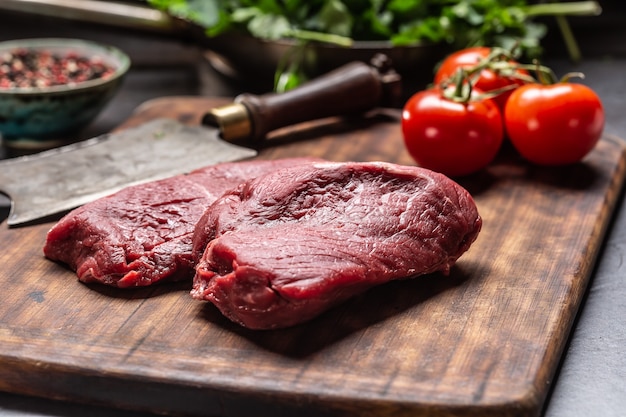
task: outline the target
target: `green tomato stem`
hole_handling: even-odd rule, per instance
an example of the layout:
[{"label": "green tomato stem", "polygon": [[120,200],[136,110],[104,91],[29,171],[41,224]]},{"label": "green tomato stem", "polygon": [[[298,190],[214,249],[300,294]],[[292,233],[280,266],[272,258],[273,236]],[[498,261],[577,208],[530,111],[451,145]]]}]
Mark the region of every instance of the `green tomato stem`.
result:
[{"label": "green tomato stem", "polygon": [[444,98],[454,102],[466,104],[471,100],[472,95],[473,83],[469,81],[469,74],[463,67],[459,67],[455,73],[451,81],[454,87],[450,88],[443,86],[442,94]]},{"label": "green tomato stem", "polygon": [[533,66],[535,71],[537,75],[537,80],[543,85],[550,85],[554,84],[558,81],[556,76],[551,68],[541,65],[539,61],[535,59]]},{"label": "green tomato stem", "polygon": [[566,74],[558,81],[562,83],[567,83],[571,81],[572,78],[577,78],[584,79],[585,77],[584,73],[580,72],[571,72]]}]

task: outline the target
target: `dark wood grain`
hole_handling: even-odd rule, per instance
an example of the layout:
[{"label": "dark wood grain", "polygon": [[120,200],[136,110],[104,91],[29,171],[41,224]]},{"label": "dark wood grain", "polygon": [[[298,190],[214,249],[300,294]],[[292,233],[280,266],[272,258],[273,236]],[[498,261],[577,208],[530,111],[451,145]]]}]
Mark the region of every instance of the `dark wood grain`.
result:
[{"label": "dark wood grain", "polygon": [[[485,172],[459,181],[474,195],[485,224],[478,240],[447,277],[437,274],[382,286],[351,300],[307,324],[278,331],[248,331],[227,321],[213,306],[189,298],[190,282],[129,290],[79,284],[74,273],[43,258],[42,247],[50,223],[14,229],[0,227],[0,283],[4,300],[0,306],[0,389],[11,392],[178,415],[227,416],[534,416],[539,415],[594,265],[626,174],[624,144],[617,138],[605,137],[584,163],[560,169],[539,168],[521,162],[509,148]],[[350,120],[329,119],[276,133],[258,157],[266,159],[310,155],[336,160],[381,160],[412,164],[402,144],[397,111],[383,111]],[[146,103],[124,126],[166,115],[196,124],[207,108],[226,102],[221,99],[172,97]]]}]

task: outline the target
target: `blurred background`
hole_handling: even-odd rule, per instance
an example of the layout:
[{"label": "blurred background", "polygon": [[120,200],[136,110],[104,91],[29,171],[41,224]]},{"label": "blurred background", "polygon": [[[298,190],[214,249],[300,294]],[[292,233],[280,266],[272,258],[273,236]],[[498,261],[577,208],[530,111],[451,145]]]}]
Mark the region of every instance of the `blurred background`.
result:
[{"label": "blurred background", "polygon": [[[97,41],[118,47],[130,56],[132,64],[124,85],[114,100],[88,129],[80,133],[81,137],[90,137],[115,127],[142,102],[154,97],[173,95],[233,96],[242,92],[265,93],[273,88],[272,72],[260,71],[258,61],[246,62],[257,49],[255,44],[248,45],[238,40],[227,42],[217,41],[204,37],[201,31],[191,30],[183,25],[171,25],[153,21],[158,18],[144,0],[115,1],[71,0],[1,0],[0,5],[0,41],[24,38],[47,37],[68,37]],[[583,16],[567,17],[577,42],[583,60],[614,59],[626,55],[626,3],[616,0],[599,1],[603,9],[601,16]],[[405,97],[424,87],[431,81],[435,63],[447,52],[444,47],[424,51],[423,65],[415,65],[402,73]],[[548,26],[548,32],[542,41],[544,61],[568,60],[568,52],[554,17],[535,18]],[[224,55],[236,56],[244,60],[235,68],[223,59]]]}]

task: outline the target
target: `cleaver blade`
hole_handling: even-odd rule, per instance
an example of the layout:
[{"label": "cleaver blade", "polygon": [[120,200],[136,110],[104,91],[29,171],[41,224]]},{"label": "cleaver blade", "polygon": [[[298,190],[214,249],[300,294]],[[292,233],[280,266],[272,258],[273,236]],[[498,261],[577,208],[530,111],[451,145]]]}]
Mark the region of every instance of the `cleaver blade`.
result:
[{"label": "cleaver blade", "polygon": [[230,104],[210,110],[203,116],[201,125],[193,126],[168,119],[158,119],[138,126],[29,156],[0,161],[0,191],[8,196],[11,201],[7,225],[12,226],[28,224],[72,209],[120,190],[125,187],[185,173],[195,169],[222,162],[229,162],[254,157],[262,146],[267,134],[278,129],[303,122],[330,117],[359,115],[378,107],[397,106],[402,95],[401,79],[385,55],[376,54],[368,64],[358,61],[352,62],[284,93],[268,93],[263,95],[241,94]]},{"label": "cleaver blade", "polygon": [[229,143],[219,138],[219,129],[200,126],[192,126],[168,119],[157,119],[138,126],[29,156],[0,161],[0,188],[12,199],[7,224],[11,226],[28,223],[70,210],[86,203],[113,193],[127,186],[165,178],[216,163],[240,160],[253,157],[257,154],[256,150]]}]

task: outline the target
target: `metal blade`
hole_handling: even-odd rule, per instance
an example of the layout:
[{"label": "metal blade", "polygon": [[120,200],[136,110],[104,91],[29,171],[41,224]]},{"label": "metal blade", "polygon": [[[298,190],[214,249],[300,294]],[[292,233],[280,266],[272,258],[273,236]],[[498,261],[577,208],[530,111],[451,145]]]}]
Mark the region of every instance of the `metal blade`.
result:
[{"label": "metal blade", "polygon": [[209,165],[253,157],[258,153],[254,150],[227,143],[219,138],[219,130],[201,126],[188,126],[171,119],[157,119],[137,127],[124,130],[118,133],[108,134],[86,141],[30,156],[0,161],[0,189],[12,199],[8,222],[8,226],[15,226],[63,212],[117,191],[127,186],[160,179],[183,173]]}]

